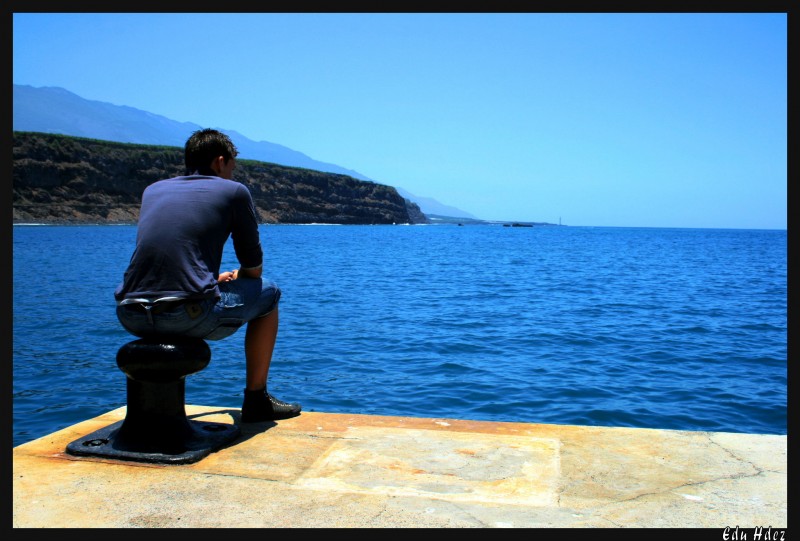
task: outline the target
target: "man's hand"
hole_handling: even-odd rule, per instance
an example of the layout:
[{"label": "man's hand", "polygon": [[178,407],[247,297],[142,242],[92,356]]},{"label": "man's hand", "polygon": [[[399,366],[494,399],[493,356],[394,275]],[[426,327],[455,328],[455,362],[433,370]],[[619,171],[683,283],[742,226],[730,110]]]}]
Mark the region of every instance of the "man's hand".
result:
[{"label": "man's hand", "polygon": [[238,268],[232,271],[228,271],[220,273],[218,278],[218,282],[226,282],[234,280],[238,278]]}]

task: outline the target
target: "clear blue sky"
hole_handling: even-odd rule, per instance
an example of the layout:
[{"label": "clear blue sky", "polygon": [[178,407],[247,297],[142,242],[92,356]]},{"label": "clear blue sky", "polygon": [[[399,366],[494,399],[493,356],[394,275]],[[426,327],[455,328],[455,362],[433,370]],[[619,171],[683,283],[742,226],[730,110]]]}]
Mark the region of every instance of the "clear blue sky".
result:
[{"label": "clear blue sky", "polygon": [[787,13],[663,13],[657,14],[441,13],[152,14],[14,13],[13,18],[13,83],[62,87],[82,97],[140,109],[176,120],[238,131],[250,139],[281,144],[319,160],[355,170],[376,181],[451,205],[487,220],[532,221],[591,226],[787,228]]}]

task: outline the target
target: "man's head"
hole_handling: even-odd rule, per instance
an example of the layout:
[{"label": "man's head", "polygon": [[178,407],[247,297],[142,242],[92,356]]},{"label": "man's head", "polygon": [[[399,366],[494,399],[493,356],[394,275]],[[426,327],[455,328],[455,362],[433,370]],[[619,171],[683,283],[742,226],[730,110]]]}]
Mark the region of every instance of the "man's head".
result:
[{"label": "man's head", "polygon": [[232,160],[237,156],[238,150],[228,136],[214,129],[201,129],[192,133],[185,145],[185,156],[186,174],[194,173],[218,175],[224,178],[231,178],[234,164]]}]

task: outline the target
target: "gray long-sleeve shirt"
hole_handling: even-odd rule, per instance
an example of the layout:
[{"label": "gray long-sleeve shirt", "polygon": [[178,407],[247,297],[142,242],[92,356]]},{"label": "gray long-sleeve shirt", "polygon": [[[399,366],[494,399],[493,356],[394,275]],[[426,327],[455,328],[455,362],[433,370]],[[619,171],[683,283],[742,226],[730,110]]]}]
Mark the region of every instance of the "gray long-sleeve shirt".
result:
[{"label": "gray long-sleeve shirt", "polygon": [[254,204],[249,190],[242,183],[213,176],[191,175],[162,180],[149,185],[143,193],[137,232],[136,245],[123,279],[114,294],[117,301],[134,298],[154,299],[163,297],[200,298],[219,297],[217,283],[224,246],[228,238],[232,236],[235,253],[242,268],[255,268],[262,264],[263,255]]}]

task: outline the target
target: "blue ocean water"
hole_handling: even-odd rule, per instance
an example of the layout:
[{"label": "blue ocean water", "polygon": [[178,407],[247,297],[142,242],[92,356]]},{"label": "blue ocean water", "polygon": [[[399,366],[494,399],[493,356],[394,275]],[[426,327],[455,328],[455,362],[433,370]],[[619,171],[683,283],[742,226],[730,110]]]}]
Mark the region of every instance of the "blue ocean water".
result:
[{"label": "blue ocean water", "polygon": [[[281,399],[300,402],[307,411],[524,422],[779,434],[787,433],[787,232],[783,230],[740,230],[563,227],[514,228],[497,225],[371,226],[261,225],[266,274],[282,287],[280,331],[269,379],[271,391]],[[136,226],[17,226],[13,227],[13,444],[17,445],[126,404],[126,382],[114,359],[120,346],[134,338],[121,328],[114,314],[113,292],[128,262],[136,234]],[[243,329],[224,341],[210,342],[213,360],[205,370],[186,378],[186,403],[240,408],[244,384]],[[229,243],[222,269],[238,267]]]}]

